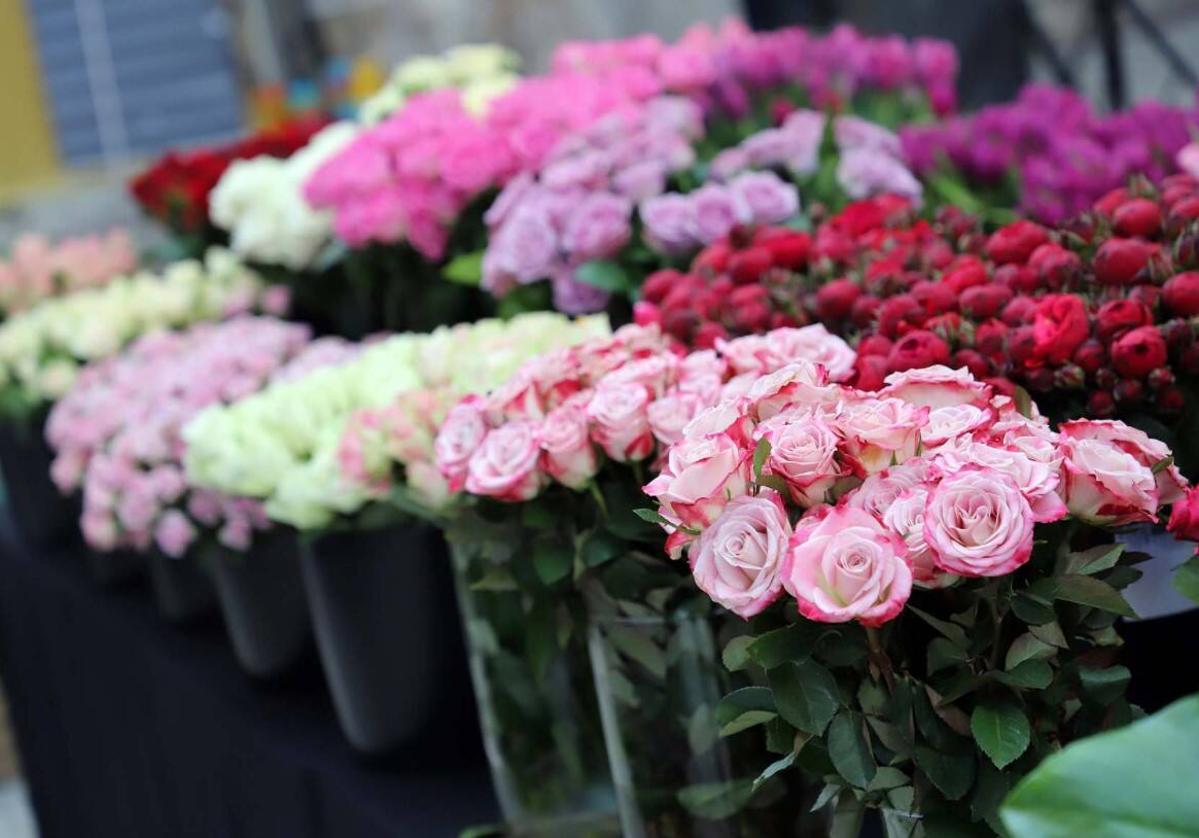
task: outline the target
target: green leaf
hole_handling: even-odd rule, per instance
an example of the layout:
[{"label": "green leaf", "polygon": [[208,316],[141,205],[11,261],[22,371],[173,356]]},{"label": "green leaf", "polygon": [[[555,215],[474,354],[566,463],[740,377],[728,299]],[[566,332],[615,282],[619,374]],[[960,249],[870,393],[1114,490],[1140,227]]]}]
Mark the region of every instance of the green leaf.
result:
[{"label": "green leaf", "polygon": [[1110,704],[1123,694],[1126,689],[1131,677],[1129,669],[1123,666],[1113,666],[1104,669],[1084,668],[1079,670],[1079,679],[1083,689],[1087,696],[1102,705]]},{"label": "green leaf", "polygon": [[1025,633],[1016,638],[1007,651],[1004,668],[1009,671],[1014,669],[1027,660],[1036,659],[1042,660],[1052,657],[1055,653],[1054,648],[1029,633]]},{"label": "green leaf", "polygon": [[753,473],[755,481],[760,482],[762,475],[762,469],[771,452],[771,443],[765,436],[760,439],[755,447],[753,455]]},{"label": "green leaf", "polygon": [[781,717],[802,731],[815,735],[821,735],[836,713],[840,703],[839,691],[833,675],[821,665],[809,659],[798,663],[785,663],[771,670],[768,674],[778,712]]},{"label": "green leaf", "polygon": [[918,745],[915,750],[915,760],[917,765],[933,784],[948,800],[958,800],[968,792],[973,783],[976,767],[973,755],[968,751],[961,753],[945,753],[924,745]]},{"label": "green leaf", "polygon": [[861,717],[849,711],[842,711],[834,717],[828,728],[827,740],[829,756],[838,773],[850,784],[858,788],[866,788],[874,778],[877,768],[865,737]]},{"label": "green leaf", "polygon": [[471,286],[479,286],[482,276],[482,265],[484,254],[483,250],[459,255],[446,264],[442,271],[442,275],[447,279],[456,283]]},{"label": "green leaf", "polygon": [[1121,543],[1102,545],[1086,550],[1069,554],[1064,569],[1064,573],[1089,575],[1111,569],[1117,563],[1124,553],[1125,545]]},{"label": "green leaf", "polygon": [[927,666],[928,674],[932,675],[941,670],[968,662],[970,656],[960,647],[956,646],[946,638],[938,637],[930,641],[927,648]]},{"label": "green leaf", "polygon": [[580,556],[584,564],[588,567],[595,567],[609,562],[623,554],[627,551],[627,543],[606,530],[601,529],[590,532],[583,542],[580,551]]},{"label": "green leaf", "polygon": [[809,623],[804,622],[790,625],[770,631],[755,638],[748,648],[749,655],[757,664],[766,669],[772,669],[784,663],[802,661],[810,657],[816,638],[816,629]]},{"label": "green leaf", "polygon": [[756,482],[762,487],[771,489],[785,496],[789,493],[789,488],[787,482],[781,476],[769,474],[760,477]]},{"label": "green leaf", "polygon": [[725,647],[722,653],[722,662],[727,670],[734,672],[744,669],[750,662],[748,648],[756,639],[751,635],[739,635],[731,639]]},{"label": "green leaf", "polygon": [[493,567],[485,575],[470,585],[471,590],[481,591],[502,592],[515,591],[519,589],[515,580],[507,569],[502,567]]},{"label": "green leaf", "polygon": [[883,766],[878,768],[868,787],[868,791],[885,791],[910,784],[911,778],[897,767]]},{"label": "green leaf", "polygon": [[566,544],[551,540],[541,540],[534,544],[532,554],[532,561],[538,576],[545,585],[549,586],[565,578],[570,574],[574,558],[573,551]]},{"label": "green leaf", "polygon": [[793,749],[792,751],[772,763],[765,769],[761,773],[753,782],[752,791],[756,792],[761,785],[779,773],[793,765],[799,752]]},{"label": "green leaf", "polygon": [[1029,659],[1022,662],[1009,671],[995,673],[996,680],[1011,687],[1027,689],[1045,689],[1053,682],[1053,669],[1045,660],[1037,659]]},{"label": "green leaf", "polygon": [[1193,601],[1199,604],[1199,556],[1193,556],[1176,570],[1172,582],[1173,587],[1182,594]]},{"label": "green leaf", "polygon": [[639,518],[648,523],[661,525],[673,530],[676,526],[665,518],[656,510],[645,508],[637,508],[632,511]]},{"label": "green leaf", "polygon": [[1120,593],[1115,588],[1100,580],[1090,576],[1068,574],[1055,578],[1054,594],[1057,599],[1081,605],[1094,607],[1112,613],[1127,617],[1137,617],[1136,613]]},{"label": "green leaf", "polygon": [[1157,461],[1151,466],[1151,470],[1154,475],[1156,475],[1165,470],[1174,464],[1174,456],[1167,456]]},{"label": "green leaf", "polygon": [[1029,746],[1031,733],[1028,719],[1020,708],[1012,702],[998,701],[977,705],[971,715],[970,723],[971,731],[976,742],[997,768],[1003,769],[1023,754]]},{"label": "green leaf", "polygon": [[580,265],[575,273],[575,277],[578,281],[609,292],[619,294],[627,294],[632,288],[630,278],[622,266],[617,263],[609,261],[592,261]]},{"label": "green leaf", "polygon": [[776,717],[774,702],[770,689],[763,687],[745,687],[731,693],[719,701],[715,709],[715,719],[720,728],[721,736],[729,736],[754,726],[767,722]]},{"label": "green leaf", "polygon": [[720,820],[736,814],[749,800],[753,793],[753,781],[745,779],[697,784],[680,789],[676,795],[680,803],[691,813],[701,818],[712,820]]},{"label": "green leaf", "polygon": [[664,679],[667,669],[666,653],[650,636],[636,628],[617,625],[612,625],[606,629],[607,638],[614,648],[626,657],[638,663],[657,679]]},{"label": "green leaf", "polygon": [[1052,605],[1037,598],[1022,593],[1016,595],[1011,602],[1011,609],[1017,618],[1029,625],[1040,625],[1052,621],[1057,617]]},{"label": "green leaf", "polygon": [[1043,642],[1058,649],[1068,649],[1069,646],[1060,626],[1056,621],[1053,621],[1042,625],[1030,627],[1029,632],[1030,634]]},{"label": "green leaf", "polygon": [[906,610],[913,613],[936,630],[957,647],[964,649],[970,645],[963,628],[957,624],[934,617],[912,606],[907,606]]},{"label": "green leaf", "polygon": [[1051,756],[1020,782],[1004,803],[999,814],[1009,834],[1023,838],[1073,838],[1077,836],[1118,836],[1122,838],[1167,838],[1171,836],[1195,836],[1199,831],[1199,797],[1194,790],[1199,772],[1199,696],[1180,700],[1161,712],[1120,729],[1082,739]]},{"label": "green leaf", "polygon": [[692,754],[704,754],[710,750],[719,738],[719,732],[715,720],[714,712],[711,705],[705,703],[699,705],[691,716],[687,724],[688,734],[688,741]]}]

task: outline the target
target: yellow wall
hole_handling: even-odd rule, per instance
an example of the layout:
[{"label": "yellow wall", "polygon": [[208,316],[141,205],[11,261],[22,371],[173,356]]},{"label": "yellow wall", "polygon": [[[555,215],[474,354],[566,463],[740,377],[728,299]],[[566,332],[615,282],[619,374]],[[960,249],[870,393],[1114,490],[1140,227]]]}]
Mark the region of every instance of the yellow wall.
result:
[{"label": "yellow wall", "polygon": [[27,18],[24,0],[0,0],[0,100],[3,110],[0,120],[0,197],[17,187],[44,178],[57,169],[57,155],[43,91],[33,35]]}]

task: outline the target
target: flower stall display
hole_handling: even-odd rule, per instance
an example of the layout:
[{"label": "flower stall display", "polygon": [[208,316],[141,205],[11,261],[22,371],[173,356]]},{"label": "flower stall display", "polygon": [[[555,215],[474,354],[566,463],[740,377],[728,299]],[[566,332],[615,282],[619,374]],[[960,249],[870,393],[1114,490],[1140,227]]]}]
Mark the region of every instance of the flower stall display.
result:
[{"label": "flower stall display", "polygon": [[113,279],[134,272],[138,264],[138,256],[128,233],[120,228],[106,233],[69,238],[53,243],[43,236],[31,233],[23,234],[16,239],[6,260],[0,260],[0,311],[6,316],[26,310],[41,300],[104,285]]},{"label": "flower stall display", "polygon": [[221,243],[221,237],[213,227],[209,215],[209,195],[232,161],[263,156],[285,158],[304,146],[325,123],[320,120],[302,120],[258,133],[225,145],[169,152],[133,178],[129,184],[130,193],[145,214],[162,224],[173,234],[185,253],[198,256],[209,245]]},{"label": "flower stall display", "polygon": [[109,357],[136,338],[156,329],[181,327],[204,320],[220,319],[255,310],[281,314],[288,304],[286,290],[264,285],[259,276],[226,250],[213,247],[201,260],[186,260],[171,264],[160,274],[143,272],[116,279],[101,288],[86,289],[60,298],[47,300],[0,325],[0,412],[9,419],[24,418],[65,394],[70,388],[83,364]]},{"label": "flower stall display", "polygon": [[1086,210],[1107,191],[1122,186],[1132,175],[1142,175],[1156,182],[1180,169],[1174,159],[1199,127],[1199,112],[1194,108],[1179,108],[1148,100],[1125,111],[1099,116],[1082,95],[1070,89],[1036,84],[1025,87],[1014,102],[988,106],[976,113],[953,117],[937,123],[907,126],[901,131],[905,153],[914,170],[944,199],[970,211],[1014,207],[1041,223],[1056,224]]},{"label": "flower stall display", "polygon": [[801,362],[769,374],[751,373],[738,398],[726,400],[695,419],[665,453],[661,474],[645,486],[666,532],[669,555],[686,556],[695,584],[717,603],[751,622],[749,636],[736,639],[723,652],[728,667],[749,672],[756,684],[728,695],[714,711],[718,722],[738,731],[760,726],[778,761],[763,770],[763,778],[798,767],[826,782],[819,802],[836,801],[835,829],[854,835],[864,807],[890,809],[959,834],[973,823],[997,826],[996,809],[1012,783],[1064,743],[1131,720],[1134,711],[1122,696],[1131,672],[1115,662],[1116,618],[1133,614],[1119,590],[1138,577],[1135,561],[1110,535],[1117,526],[1157,520],[1162,508],[1181,500],[1187,485],[1163,444],[1118,421],[1079,419],[1058,428],[965,371],[936,366],[891,374],[877,393],[824,382]]},{"label": "flower stall display", "polygon": [[[606,772],[590,664],[630,702],[643,693],[655,737],[678,729],[658,679],[648,685],[626,681],[622,661],[642,661],[659,680],[665,678],[666,660],[658,643],[666,636],[698,642],[709,629],[669,623],[690,588],[678,565],[656,558],[663,536],[638,516],[638,483],[659,466],[661,453],[704,410],[744,388],[750,375],[778,369],[796,358],[822,359],[839,375],[852,373],[854,351],[819,326],[777,330],[683,357],[679,346],[656,329],[629,326],[613,335],[535,359],[488,396],[463,399],[445,418],[434,444],[436,463],[457,498],[446,526],[460,588],[475,687],[499,796],[507,820],[519,829],[569,817],[604,819],[613,803],[602,790],[614,776],[622,803],[629,797],[629,765],[619,766],[619,752],[607,751],[613,773]],[[678,781],[653,808],[662,823],[686,824],[673,793],[687,785],[684,757],[672,750],[651,756],[648,738],[632,754],[638,779],[643,768],[656,776],[651,795],[664,792],[663,773]],[[696,816],[723,819],[704,790],[721,763],[722,744],[712,737],[700,751],[710,768],[695,773],[688,802]],[[606,620],[589,660],[586,638],[588,615]],[[691,649],[676,672],[695,671],[705,660],[701,649]],[[621,618],[648,618],[655,624],[626,625]],[[677,706],[692,714],[703,712],[688,699]],[[565,724],[574,733],[568,740],[553,733]],[[610,742],[620,740],[619,731],[607,730]]]},{"label": "flower stall display", "polygon": [[376,124],[404,106],[411,97],[421,93],[449,88],[461,89],[466,108],[473,113],[481,113],[489,100],[505,92],[517,83],[520,58],[515,52],[497,44],[466,44],[453,47],[438,55],[418,55],[406,60],[395,67],[382,88],[361,103],[358,117],[367,124]]}]

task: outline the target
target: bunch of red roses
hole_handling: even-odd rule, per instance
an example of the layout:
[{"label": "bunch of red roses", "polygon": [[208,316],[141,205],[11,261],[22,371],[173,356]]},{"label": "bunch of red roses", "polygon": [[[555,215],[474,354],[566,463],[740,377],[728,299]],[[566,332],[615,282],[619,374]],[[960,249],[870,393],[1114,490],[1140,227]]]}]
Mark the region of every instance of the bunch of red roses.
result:
[{"label": "bunch of red roses", "polygon": [[819,225],[811,236],[790,230],[737,231],[701,252],[686,275],[663,270],[647,278],[636,314],[639,323],[658,322],[670,334],[693,345],[706,346],[719,337],[771,327],[820,321],[835,333],[857,340],[856,386],[876,390],[890,373],[939,364],[961,367],[1009,392],[1018,384],[1035,393],[1043,407],[1067,417],[1087,413],[1098,418],[1148,408],[1160,416],[1175,417],[1185,404],[1178,375],[1199,373],[1199,342],[1195,341],[1199,297],[1199,180],[1182,175],[1166,178],[1160,189],[1141,182],[1104,196],[1091,211],[1055,231],[1030,221],[1016,221],[987,236],[975,218],[945,206],[933,221],[919,219],[905,200],[889,196],[856,203]]},{"label": "bunch of red roses", "polygon": [[129,182],[130,192],[144,212],[167,226],[176,234],[186,236],[204,235],[209,229],[208,196],[229,165],[235,160],[264,156],[285,158],[306,145],[311,137],[327,123],[323,119],[304,119],[254,134],[223,146],[203,147],[186,151],[170,150]]}]

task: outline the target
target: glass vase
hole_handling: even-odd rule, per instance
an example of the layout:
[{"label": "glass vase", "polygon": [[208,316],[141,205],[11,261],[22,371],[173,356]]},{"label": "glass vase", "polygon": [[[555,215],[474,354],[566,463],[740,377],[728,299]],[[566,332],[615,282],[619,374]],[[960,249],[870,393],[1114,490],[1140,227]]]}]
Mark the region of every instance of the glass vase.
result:
[{"label": "glass vase", "polygon": [[510,834],[522,836],[596,838],[620,835],[586,642],[582,603],[539,589],[536,581],[518,587],[506,573],[489,543],[451,536],[451,551],[484,743],[496,792]]},{"label": "glass vase", "polygon": [[615,782],[623,834],[627,838],[786,838],[826,836],[828,816],[808,813],[814,796],[796,769],[781,771],[754,791],[754,781],[779,755],[768,753],[761,728],[722,738],[714,711],[721,698],[742,685],[737,674],[728,672],[721,663],[712,617],[679,615],[639,617],[597,616],[590,622],[589,643],[613,778]]}]

